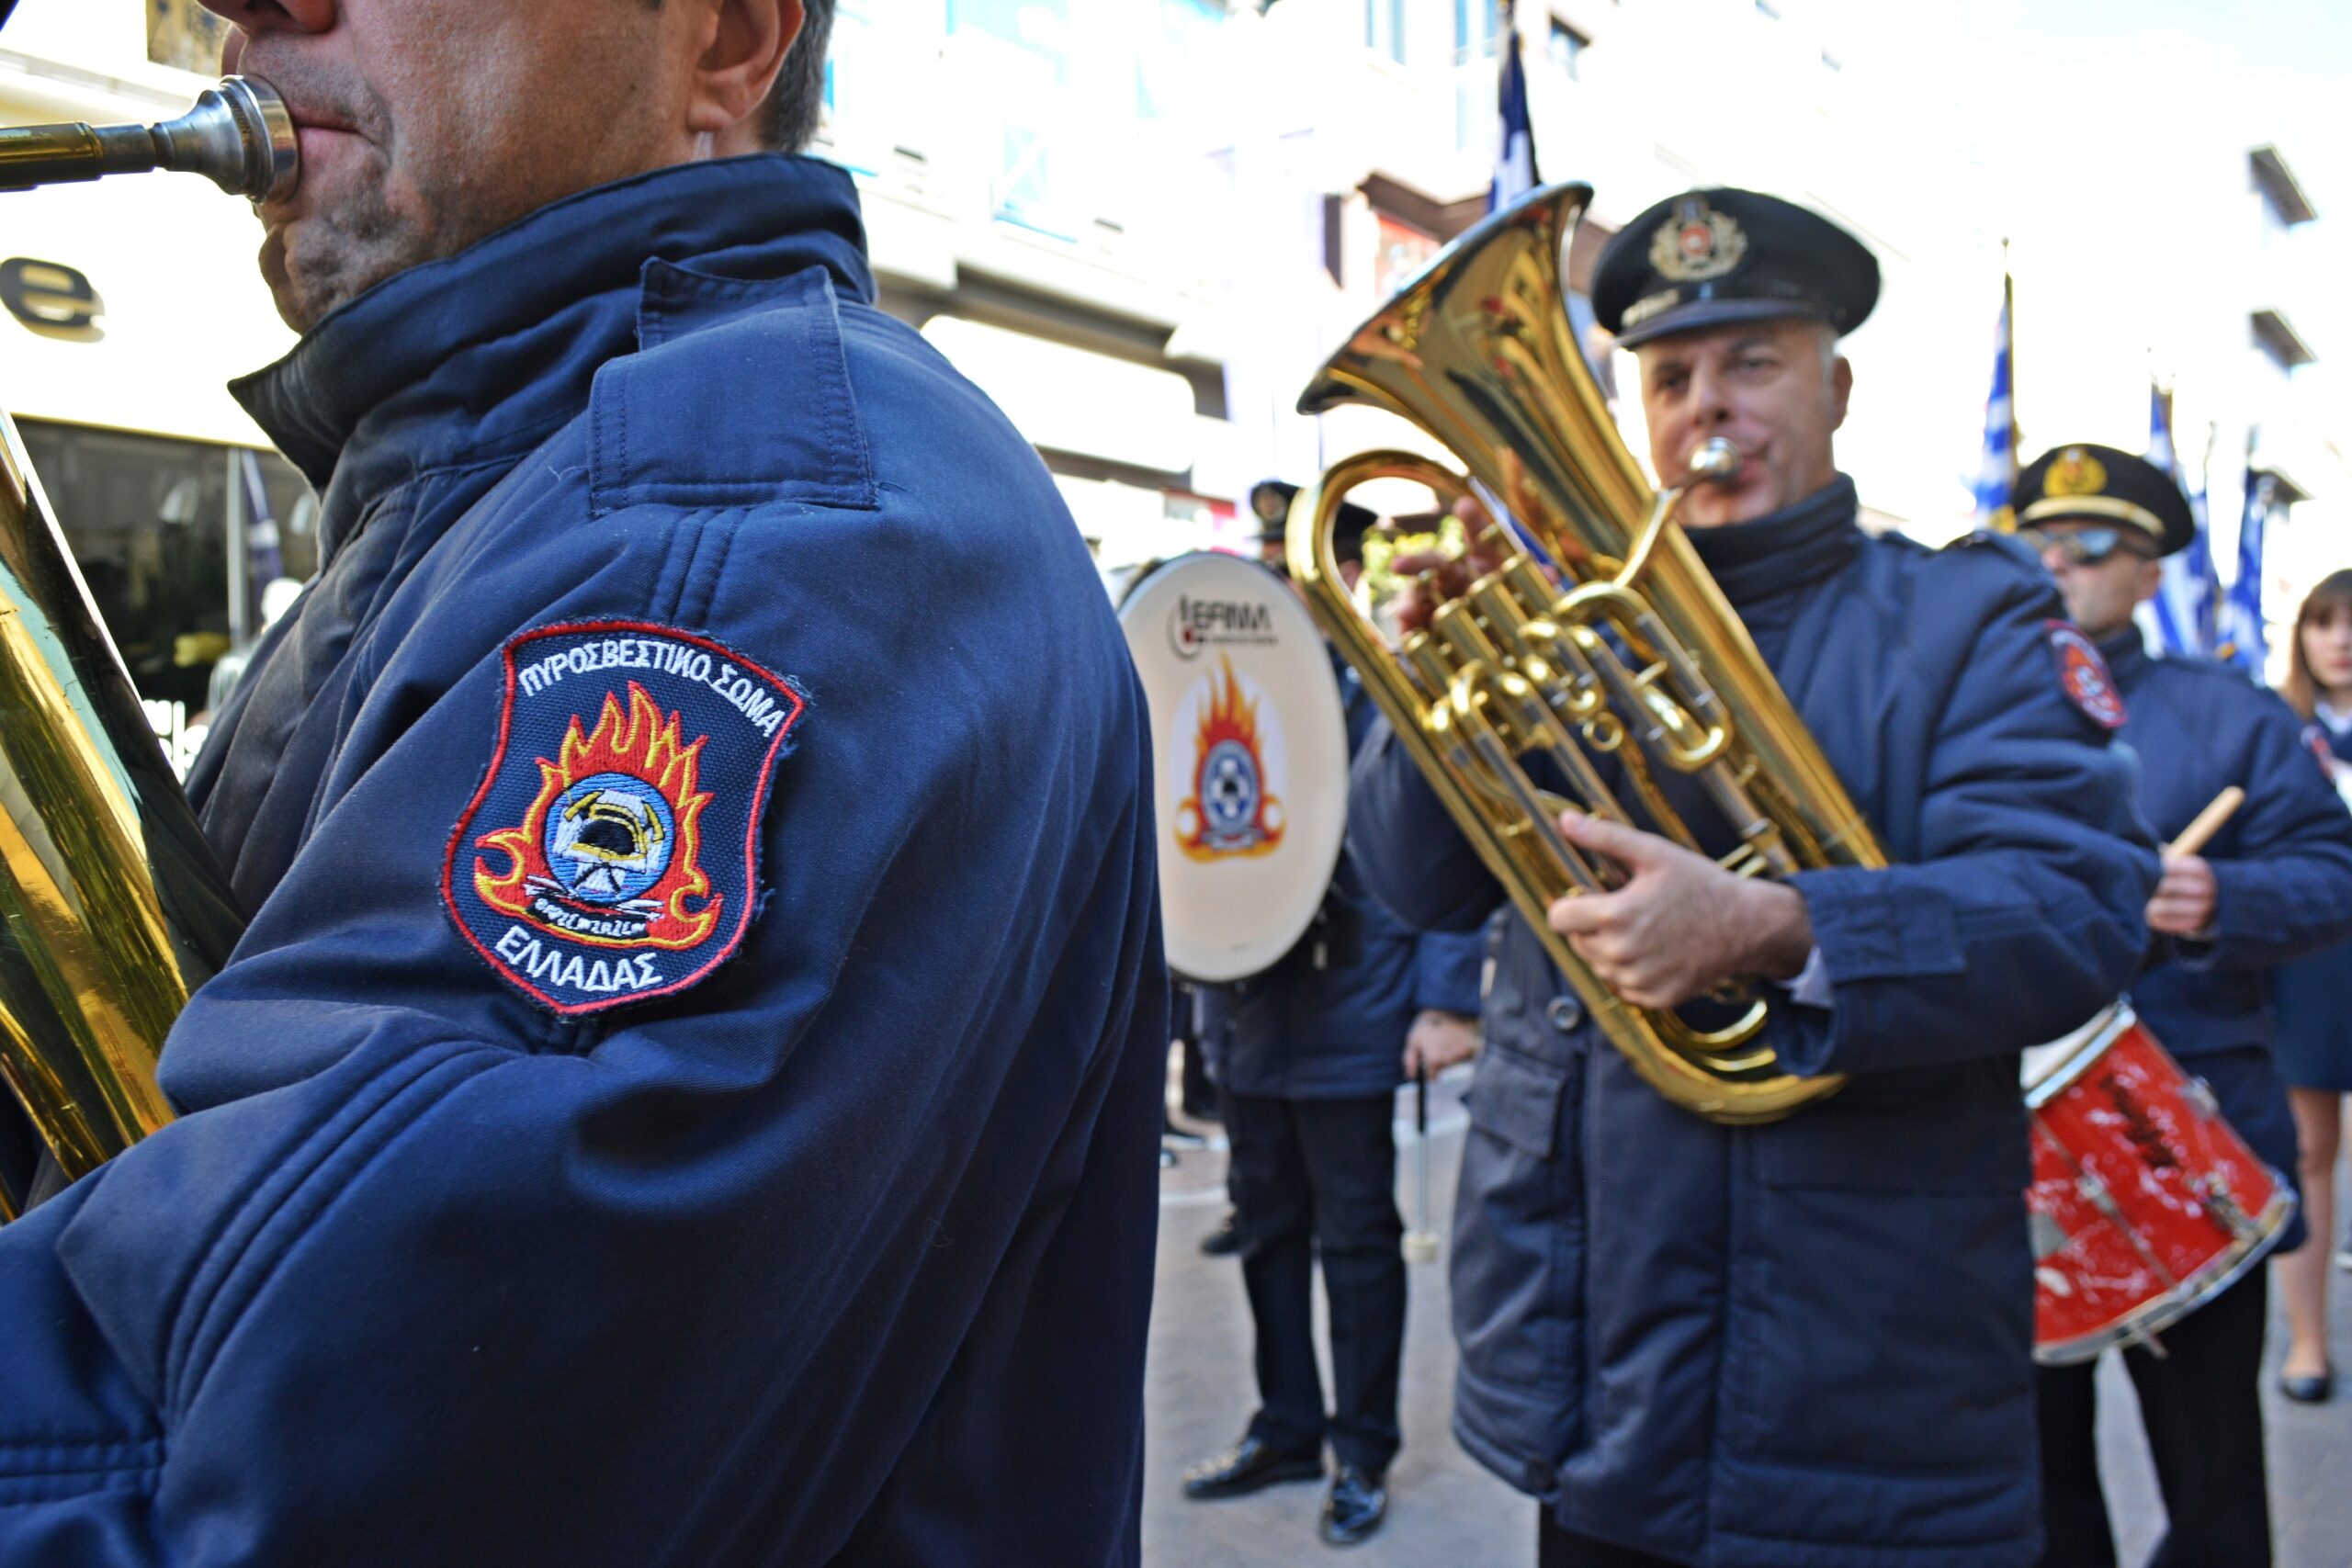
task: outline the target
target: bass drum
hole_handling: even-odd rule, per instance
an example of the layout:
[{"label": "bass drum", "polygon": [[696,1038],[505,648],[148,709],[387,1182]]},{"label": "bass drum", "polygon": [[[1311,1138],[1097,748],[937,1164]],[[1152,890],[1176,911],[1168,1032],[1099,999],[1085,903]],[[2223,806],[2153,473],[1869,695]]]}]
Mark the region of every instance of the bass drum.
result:
[{"label": "bass drum", "polygon": [[1230,983],[1269,969],[1305,936],[1322,903],[1338,862],[1344,833],[1349,751],[1342,701],[1330,653],[1304,605],[1278,574],[1239,557],[1204,552],[1175,558],[1144,575],[1124,595],[1117,612],[1148,704],[1154,751],[1161,893],[1168,962],[1179,977],[1199,983]]}]

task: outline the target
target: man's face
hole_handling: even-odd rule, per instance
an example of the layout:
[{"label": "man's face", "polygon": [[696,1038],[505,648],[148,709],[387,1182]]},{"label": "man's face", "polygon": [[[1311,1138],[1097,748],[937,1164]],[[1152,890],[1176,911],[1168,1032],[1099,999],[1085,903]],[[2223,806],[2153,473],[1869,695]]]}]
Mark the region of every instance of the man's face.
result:
[{"label": "man's face", "polygon": [[[2163,571],[2151,541],[2132,526],[2088,520],[2058,520],[2035,526],[2031,539],[2062,592],[2071,619],[2096,640],[2116,634],[2131,624],[2135,605],[2157,592]],[[2107,550],[2102,559],[2086,560],[2075,558],[2086,553]]]},{"label": "man's face", "polygon": [[696,58],[716,27],[717,0],[202,0],[234,26],[223,67],[266,78],[285,95],[299,129],[303,175],[293,197],[260,209],[266,233],[260,263],[283,318],[305,332],[333,309],[401,270],[452,254],[546,204],[580,189],[697,156],[704,141],[687,123]]},{"label": "man's face", "polygon": [[1682,483],[1692,454],[1709,438],[1722,436],[1738,445],[1746,460],[1730,482],[1697,485],[1683,502],[1678,519],[1687,527],[1706,527],[1762,517],[1816,492],[1834,480],[1833,435],[1845,417],[1851,383],[1850,366],[1836,354],[1829,328],[1807,318],[1792,317],[1692,330],[1644,344],[1636,350],[1653,462],[1664,484]]}]

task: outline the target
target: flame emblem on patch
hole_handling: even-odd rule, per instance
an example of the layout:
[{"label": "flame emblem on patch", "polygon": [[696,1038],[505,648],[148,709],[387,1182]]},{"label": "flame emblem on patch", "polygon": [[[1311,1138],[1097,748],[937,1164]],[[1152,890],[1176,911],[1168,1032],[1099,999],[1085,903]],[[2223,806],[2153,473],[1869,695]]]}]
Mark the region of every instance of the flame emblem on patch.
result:
[{"label": "flame emblem on patch", "polygon": [[555,761],[539,758],[541,786],[519,825],[482,835],[474,847],[505,856],[503,872],[484,858],[475,860],[474,889],[490,907],[572,941],[609,947],[688,949],[710,936],[723,904],[700,865],[698,819],[712,796],[697,789],[699,762],[707,737],[682,741],[680,714],[663,712],[639,683],[630,681],[626,704],[608,691],[594,729],[583,734],[578,716],[571,719]]},{"label": "flame emblem on patch", "polygon": [[1204,861],[1234,856],[1257,856],[1272,852],[1282,841],[1285,816],[1280,800],[1270,786],[1259,729],[1259,700],[1244,694],[1228,658],[1220,655],[1221,671],[1206,677],[1208,701],[1202,705],[1194,743],[1193,790],[1173,814],[1178,848],[1189,858]]}]

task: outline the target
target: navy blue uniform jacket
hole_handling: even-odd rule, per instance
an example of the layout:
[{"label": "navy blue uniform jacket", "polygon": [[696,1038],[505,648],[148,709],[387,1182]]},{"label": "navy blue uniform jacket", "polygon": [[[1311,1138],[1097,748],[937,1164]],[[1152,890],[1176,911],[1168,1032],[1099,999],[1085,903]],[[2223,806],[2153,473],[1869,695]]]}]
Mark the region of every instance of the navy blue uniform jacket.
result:
[{"label": "navy blue uniform jacket", "polygon": [[[2202,660],[2151,658],[2136,626],[2100,644],[2126,705],[2127,719],[2118,735],[2138,754],[2142,813],[2161,841],[2177,836],[2220,790],[2233,784],[2247,792],[2245,803],[2204,849],[2219,887],[2211,942],[2156,942],[2156,961],[2130,988],[2133,1004],[2148,1027],[2188,1070],[2208,1080],[2226,1118],[2261,1157],[2292,1180],[2297,1171],[2297,1136],[2279,1075],[2272,1060],[2271,971],[2291,959],[2352,933],[2352,819],[2304,739],[2304,723],[2283,700],[2229,666]],[[2285,1249],[2300,1244],[2305,1228],[2299,1214],[2280,1243]]]},{"label": "navy blue uniform jacket", "polygon": [[[2018,1051],[2066,1032],[2114,998],[2137,969],[2155,861],[2132,816],[2127,757],[2063,694],[2046,626],[2063,608],[2040,567],[2007,542],[1984,540],[1940,552],[1857,530],[1853,488],[1844,480],[1775,518],[1691,536],[1895,865],[1798,874],[1834,993],[1829,1010],[1781,1005],[1771,1040],[1795,1071],[1854,1074],[1841,1092],[1770,1126],[1724,1128],[1669,1105],[1600,1038],[1533,937],[1516,918],[1502,926],[1459,1190],[1452,1281],[1460,1359],[1455,1430],[1467,1449],[1508,1482],[1543,1498],[1569,1529],[1683,1562],[1758,1568],[2021,1568],[2039,1553],[2030,1251],[2022,1199],[2030,1167]],[[1466,925],[1492,907],[1498,892],[1400,750],[1384,733],[1356,766],[1351,840],[1374,890],[1414,921]]]},{"label": "navy blue uniform jacket", "polygon": [[[1202,987],[1197,993],[1198,1034],[1220,1089],[1246,1096],[1298,1100],[1374,1098],[1392,1092],[1401,1080],[1403,1043],[1415,1017],[1425,1008],[1476,1015],[1485,943],[1476,932],[1415,932],[1366,893],[1351,859],[1344,849],[1316,925],[1272,969],[1236,985]],[[1355,671],[1340,662],[1339,673],[1351,753],[1360,751],[1378,714]]]},{"label": "navy blue uniform jacket", "polygon": [[[1002,416],[910,331],[876,310],[850,180],[819,163],[765,157],[684,166],[581,195],[349,303],[240,395],[323,492],[322,573],[261,652],[211,737],[193,780],[204,819],[255,918],[232,961],[177,1021],[162,1070],[184,1118],[0,1235],[0,1563],[28,1568],[198,1565],[1081,1563],[1136,1562],[1141,1371],[1156,1215],[1155,1144],[1167,1027],[1142,702],[1087,554],[1040,463]],[[444,902],[443,864],[501,735],[503,648],[534,627],[608,618],[693,632],[796,682],[805,703],[749,839],[702,846],[712,886],[752,915],[738,949],[685,989],[560,1016],[494,966],[503,956],[561,1000],[594,1002],[608,965],[549,974],[506,937],[478,953]],[[700,755],[706,826],[742,808],[754,770],[715,740]],[[688,648],[660,629],[570,648],[571,690],[602,690],[596,661]],[[679,680],[638,667],[628,678],[684,704]],[[756,890],[729,883],[747,845],[759,852]]]}]

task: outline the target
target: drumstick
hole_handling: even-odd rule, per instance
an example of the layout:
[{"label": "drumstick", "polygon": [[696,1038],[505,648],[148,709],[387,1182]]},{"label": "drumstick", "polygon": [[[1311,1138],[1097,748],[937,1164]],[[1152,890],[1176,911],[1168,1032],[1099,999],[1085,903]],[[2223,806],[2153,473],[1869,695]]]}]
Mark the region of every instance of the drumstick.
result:
[{"label": "drumstick", "polygon": [[2240,786],[2230,785],[2223,788],[2177,837],[2162,848],[2161,853],[2167,857],[2195,855],[2212,838],[2244,803],[2246,795]]}]

